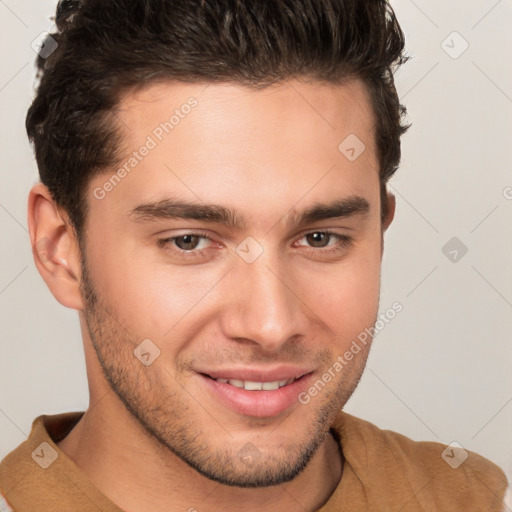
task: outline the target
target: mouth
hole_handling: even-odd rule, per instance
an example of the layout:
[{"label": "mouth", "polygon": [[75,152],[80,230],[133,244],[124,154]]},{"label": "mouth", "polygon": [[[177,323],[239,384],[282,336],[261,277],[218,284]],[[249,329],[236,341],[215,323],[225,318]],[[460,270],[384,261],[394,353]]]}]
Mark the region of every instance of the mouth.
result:
[{"label": "mouth", "polygon": [[219,404],[241,415],[261,418],[277,416],[293,408],[298,402],[298,397],[309,385],[312,378],[313,372],[307,369],[285,368],[278,368],[271,371],[246,370],[230,370],[201,372],[197,373],[206,392]]},{"label": "mouth", "polygon": [[231,385],[238,388],[242,388],[248,391],[271,391],[279,389],[290,384],[299,379],[295,379],[295,378],[279,380],[263,382],[252,381],[246,380],[246,381],[235,379],[219,378],[215,379],[218,382]]}]

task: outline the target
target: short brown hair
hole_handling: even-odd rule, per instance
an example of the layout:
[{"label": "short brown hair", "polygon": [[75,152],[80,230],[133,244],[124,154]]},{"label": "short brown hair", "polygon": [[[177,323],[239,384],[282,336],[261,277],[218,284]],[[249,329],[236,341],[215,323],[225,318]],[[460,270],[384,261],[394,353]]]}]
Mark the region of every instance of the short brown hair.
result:
[{"label": "short brown hair", "polygon": [[408,127],[401,123],[406,109],[400,104],[394,83],[394,70],[408,58],[404,55],[404,37],[393,11],[385,0],[65,0],[59,3],[56,16],[57,32],[50,35],[59,46],[45,59],[41,51],[37,61],[40,80],[36,96],[27,114],[26,125],[29,138],[33,143],[42,183],[47,186],[55,201],[66,210],[79,238],[86,214],[85,189],[91,178],[117,163],[120,135],[113,113],[124,91],[160,80],[176,80],[188,82],[232,82],[259,88],[293,77],[305,77],[337,85],[350,78],[362,78],[369,91],[376,121],[376,135],[381,191],[382,217],[387,210],[386,183],[396,170],[401,159],[400,138]]}]

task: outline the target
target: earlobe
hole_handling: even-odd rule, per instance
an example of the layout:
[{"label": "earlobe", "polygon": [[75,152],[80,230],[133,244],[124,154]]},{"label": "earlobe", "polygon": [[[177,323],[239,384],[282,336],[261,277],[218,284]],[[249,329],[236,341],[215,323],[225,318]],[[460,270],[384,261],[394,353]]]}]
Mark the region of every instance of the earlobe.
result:
[{"label": "earlobe", "polygon": [[84,309],[80,291],[80,254],[78,244],[72,227],[66,214],[54,201],[48,189],[43,184],[39,183],[32,187],[28,200],[28,223],[34,261],[37,269],[53,295],[60,303],[67,307],[79,310]]}]

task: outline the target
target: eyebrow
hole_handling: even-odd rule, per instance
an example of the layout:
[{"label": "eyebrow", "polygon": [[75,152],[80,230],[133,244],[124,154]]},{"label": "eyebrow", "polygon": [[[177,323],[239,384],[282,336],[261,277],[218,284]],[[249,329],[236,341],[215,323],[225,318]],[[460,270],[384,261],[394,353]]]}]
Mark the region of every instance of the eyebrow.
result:
[{"label": "eyebrow", "polygon": [[[130,212],[130,217],[137,222],[147,222],[159,220],[188,219],[221,224],[234,229],[240,230],[245,229],[247,225],[244,218],[228,208],[220,205],[199,203],[170,199],[166,199],[156,202],[150,202],[139,205]],[[290,223],[295,226],[299,227],[322,220],[338,218],[349,218],[358,215],[366,215],[370,208],[369,202],[361,196],[350,196],[343,198],[326,203],[315,203],[292,217]]]}]

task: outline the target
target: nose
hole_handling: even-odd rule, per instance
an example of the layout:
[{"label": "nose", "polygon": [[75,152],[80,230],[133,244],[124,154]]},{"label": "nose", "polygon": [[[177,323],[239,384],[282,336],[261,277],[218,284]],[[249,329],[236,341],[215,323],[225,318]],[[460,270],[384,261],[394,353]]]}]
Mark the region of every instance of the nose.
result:
[{"label": "nose", "polygon": [[251,264],[239,259],[229,274],[229,278],[225,285],[229,292],[221,312],[221,324],[225,336],[240,341],[256,344],[267,352],[278,351],[286,344],[304,335],[307,325],[306,305],[300,295],[299,285],[285,269],[283,263],[262,256]]}]

